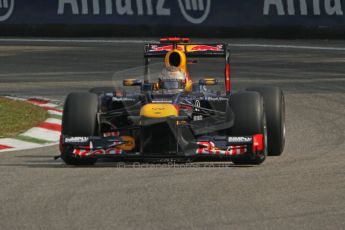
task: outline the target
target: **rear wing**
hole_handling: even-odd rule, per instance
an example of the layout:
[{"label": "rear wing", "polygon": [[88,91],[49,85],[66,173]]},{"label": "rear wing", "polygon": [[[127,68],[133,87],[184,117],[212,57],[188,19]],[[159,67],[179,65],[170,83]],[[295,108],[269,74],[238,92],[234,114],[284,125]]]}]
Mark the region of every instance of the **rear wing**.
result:
[{"label": "rear wing", "polygon": [[229,45],[225,43],[217,43],[219,44],[211,43],[210,44],[204,43],[190,43],[190,38],[162,38],[159,43],[149,43],[144,46],[144,53],[146,70],[145,71],[145,82],[148,82],[149,75],[149,71],[148,66],[151,58],[164,58],[169,51],[176,49],[181,51],[185,53],[187,57],[198,58],[207,57],[224,58],[225,62],[225,88],[226,94],[230,94],[231,85],[230,78],[231,73],[230,64],[230,52]]},{"label": "rear wing", "polygon": [[222,57],[227,58],[229,55],[229,49],[227,44],[191,44],[161,43],[153,43],[149,44],[146,44],[144,48],[144,57],[164,57],[170,50],[177,49],[184,52],[187,57]]}]

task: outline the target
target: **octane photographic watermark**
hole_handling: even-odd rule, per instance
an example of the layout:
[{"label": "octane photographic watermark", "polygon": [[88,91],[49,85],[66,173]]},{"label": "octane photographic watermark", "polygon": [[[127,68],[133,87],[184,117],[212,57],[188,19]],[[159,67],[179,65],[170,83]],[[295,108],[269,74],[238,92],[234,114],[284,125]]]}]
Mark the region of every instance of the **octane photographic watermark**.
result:
[{"label": "octane photographic watermark", "polygon": [[181,163],[172,161],[170,162],[161,162],[163,163],[157,162],[151,162],[147,163],[139,162],[129,162],[131,163],[125,162],[119,162],[114,165],[115,168],[134,168],[141,169],[154,168],[158,169],[171,168],[181,169],[186,168],[224,168],[233,167],[234,165],[230,162],[211,162],[213,163],[207,162],[191,162]]},{"label": "octane photographic watermark", "polygon": [[16,0],[0,0],[0,22],[5,21],[12,15],[14,7],[15,2],[14,1]]}]

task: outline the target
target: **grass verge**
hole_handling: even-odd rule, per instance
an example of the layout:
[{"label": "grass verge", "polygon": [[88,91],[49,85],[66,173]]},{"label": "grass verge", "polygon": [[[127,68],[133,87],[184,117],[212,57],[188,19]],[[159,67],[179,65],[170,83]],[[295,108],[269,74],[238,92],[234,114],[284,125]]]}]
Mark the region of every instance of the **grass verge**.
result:
[{"label": "grass verge", "polygon": [[37,126],[41,122],[48,118],[48,113],[44,109],[34,105],[28,103],[24,101],[20,101],[8,99],[0,96],[0,138],[9,137],[13,137],[20,133],[25,131],[32,127]]}]

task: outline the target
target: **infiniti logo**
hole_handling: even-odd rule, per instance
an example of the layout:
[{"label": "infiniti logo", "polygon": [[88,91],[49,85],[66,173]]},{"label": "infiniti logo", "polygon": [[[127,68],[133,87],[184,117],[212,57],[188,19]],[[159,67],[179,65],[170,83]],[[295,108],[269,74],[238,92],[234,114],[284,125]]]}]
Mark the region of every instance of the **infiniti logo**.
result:
[{"label": "infiniti logo", "polygon": [[7,20],[12,14],[14,7],[14,0],[0,0],[0,22],[3,21]]},{"label": "infiniti logo", "polygon": [[[211,6],[211,0],[178,0],[179,6],[183,15],[187,21],[188,21],[195,24],[199,24],[205,21],[209,15]],[[188,12],[194,12],[203,12],[202,16],[198,17],[194,17]]]}]

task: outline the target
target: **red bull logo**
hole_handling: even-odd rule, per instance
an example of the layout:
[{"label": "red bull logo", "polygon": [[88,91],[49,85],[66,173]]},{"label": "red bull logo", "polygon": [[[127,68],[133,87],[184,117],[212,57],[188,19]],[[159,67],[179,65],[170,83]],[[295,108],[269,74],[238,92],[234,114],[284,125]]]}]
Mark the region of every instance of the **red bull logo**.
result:
[{"label": "red bull logo", "polygon": [[150,51],[154,52],[158,52],[167,51],[167,52],[172,50],[173,49],[173,45],[160,46],[158,45],[153,45],[150,47]]},{"label": "red bull logo", "polygon": [[209,45],[191,45],[187,47],[187,52],[196,52],[196,51],[200,52],[209,51],[217,51],[222,52],[223,50],[223,45],[217,45],[213,46]]}]

